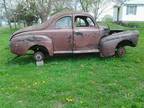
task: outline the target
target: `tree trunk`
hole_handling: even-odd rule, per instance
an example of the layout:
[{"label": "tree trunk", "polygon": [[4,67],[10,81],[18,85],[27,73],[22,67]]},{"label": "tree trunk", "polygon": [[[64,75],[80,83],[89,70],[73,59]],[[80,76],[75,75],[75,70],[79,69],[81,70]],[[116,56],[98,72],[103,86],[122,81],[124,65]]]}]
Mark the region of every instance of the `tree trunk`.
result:
[{"label": "tree trunk", "polygon": [[95,8],[94,11],[94,18],[96,22],[98,18],[98,8]]},{"label": "tree trunk", "polygon": [[48,15],[40,15],[40,20],[41,18],[42,23],[46,21],[47,21]]},{"label": "tree trunk", "polygon": [[6,2],[7,1],[3,0],[3,5],[6,13],[6,17],[8,21],[8,24],[10,28],[11,31],[12,29],[12,27],[11,22],[9,18],[8,12],[6,4]]},{"label": "tree trunk", "polygon": [[[52,7],[52,3],[55,2],[51,0],[43,1],[44,0],[37,2],[37,7],[40,7],[36,9],[38,10],[37,11],[40,18],[42,22],[45,22],[47,20],[48,16],[51,12]],[[47,6],[44,6],[44,4],[47,4]]]},{"label": "tree trunk", "polygon": [[85,1],[81,0],[80,1],[80,3],[83,11],[86,12],[87,12],[87,11],[86,7],[85,7],[83,2]]},{"label": "tree trunk", "polygon": [[15,29],[17,29],[17,23],[14,15],[14,21]]},{"label": "tree trunk", "polygon": [[11,31],[12,29],[12,27],[11,22],[8,18],[8,24]]}]

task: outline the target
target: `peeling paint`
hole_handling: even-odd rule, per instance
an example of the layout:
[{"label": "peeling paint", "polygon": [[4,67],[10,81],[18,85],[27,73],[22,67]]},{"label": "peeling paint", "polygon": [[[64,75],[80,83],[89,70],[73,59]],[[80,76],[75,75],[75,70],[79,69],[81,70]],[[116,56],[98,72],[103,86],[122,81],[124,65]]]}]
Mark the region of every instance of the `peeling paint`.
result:
[{"label": "peeling paint", "polygon": [[[10,43],[11,52],[17,55],[22,55],[26,54],[29,49],[34,46],[37,45],[45,47],[51,56],[55,54],[68,53],[79,53],[100,52],[101,56],[108,57],[106,56],[111,56],[115,54],[115,49],[118,44],[122,41],[126,40],[132,42],[133,46],[136,46],[138,39],[139,33],[136,31],[124,31],[120,32],[119,30],[113,31],[114,33],[112,34],[103,28],[99,27],[98,27],[96,23],[95,26],[83,27],[75,27],[75,17],[80,16],[85,16],[89,17],[95,22],[91,15],[90,15],[86,13],[62,13],[64,14],[59,14],[54,16],[49,20],[43,24],[42,25],[26,28],[15,33],[13,35],[10,41],[11,45]],[[69,16],[72,17],[73,21],[72,20],[73,23],[72,28],[58,29],[55,26],[55,25],[57,21],[65,16]]]}]

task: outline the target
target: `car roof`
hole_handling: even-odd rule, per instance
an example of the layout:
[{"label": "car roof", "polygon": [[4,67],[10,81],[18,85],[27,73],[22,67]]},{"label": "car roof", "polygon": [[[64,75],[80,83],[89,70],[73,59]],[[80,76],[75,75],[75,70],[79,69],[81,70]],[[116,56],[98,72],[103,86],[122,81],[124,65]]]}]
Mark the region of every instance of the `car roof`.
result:
[{"label": "car roof", "polygon": [[92,16],[87,12],[61,12],[54,15],[55,16],[60,16],[73,15],[81,15]]}]

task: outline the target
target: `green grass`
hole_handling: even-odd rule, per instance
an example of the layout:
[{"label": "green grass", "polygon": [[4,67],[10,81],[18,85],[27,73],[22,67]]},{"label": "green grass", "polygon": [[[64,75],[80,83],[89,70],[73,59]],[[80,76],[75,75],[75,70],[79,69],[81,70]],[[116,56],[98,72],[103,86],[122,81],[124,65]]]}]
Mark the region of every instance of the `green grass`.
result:
[{"label": "green grass", "polygon": [[108,27],[112,30],[115,29],[123,29],[121,30],[126,29],[130,29],[130,28],[119,25],[115,23],[109,22],[99,22],[98,24],[103,26]]},{"label": "green grass", "polygon": [[79,55],[59,56],[51,57],[46,60],[46,64],[42,67],[36,67],[35,63],[32,56],[28,55],[18,58],[14,59],[15,55],[11,54],[9,47],[9,39],[10,33],[8,29],[4,28],[0,28],[0,108],[144,108],[144,31],[140,29],[140,38],[139,45],[135,48],[127,48],[127,55],[122,58],[112,57],[114,58],[101,58],[94,54]]}]

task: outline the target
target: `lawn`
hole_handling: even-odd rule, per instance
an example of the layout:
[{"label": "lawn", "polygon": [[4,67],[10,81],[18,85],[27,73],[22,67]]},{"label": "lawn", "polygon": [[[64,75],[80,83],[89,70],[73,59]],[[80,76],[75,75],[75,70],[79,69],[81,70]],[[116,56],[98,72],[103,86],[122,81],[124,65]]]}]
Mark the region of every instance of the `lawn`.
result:
[{"label": "lawn", "polygon": [[12,54],[9,49],[9,41],[10,33],[9,29],[5,28],[0,28],[0,108],[144,108],[144,31],[140,29],[140,40],[138,46],[135,48],[127,48],[127,54],[125,57],[121,58],[114,57],[110,58],[101,58],[95,54],[77,55],[60,56],[50,57],[46,60],[46,64],[40,68],[36,66],[32,56],[28,55],[18,58],[14,59],[15,55]]}]

